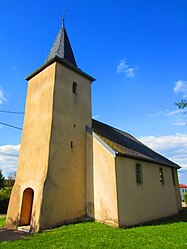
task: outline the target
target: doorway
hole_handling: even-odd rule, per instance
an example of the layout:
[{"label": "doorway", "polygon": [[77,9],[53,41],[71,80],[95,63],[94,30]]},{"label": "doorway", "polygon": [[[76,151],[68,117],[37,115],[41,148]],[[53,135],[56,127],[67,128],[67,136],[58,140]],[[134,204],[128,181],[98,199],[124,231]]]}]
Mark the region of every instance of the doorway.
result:
[{"label": "doorway", "polygon": [[23,193],[22,202],[21,213],[19,225],[22,226],[30,225],[32,210],[34,195],[34,190],[31,188],[26,188]]}]

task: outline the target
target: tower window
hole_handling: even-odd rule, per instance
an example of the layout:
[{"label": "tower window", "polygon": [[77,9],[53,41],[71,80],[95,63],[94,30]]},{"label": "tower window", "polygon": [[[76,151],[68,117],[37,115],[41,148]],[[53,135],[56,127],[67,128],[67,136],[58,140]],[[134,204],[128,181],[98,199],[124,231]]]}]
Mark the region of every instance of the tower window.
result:
[{"label": "tower window", "polygon": [[77,92],[77,83],[75,82],[73,82],[72,90],[73,94],[75,94],[76,96]]},{"label": "tower window", "polygon": [[72,149],[73,147],[73,141],[71,141],[70,146]]},{"label": "tower window", "polygon": [[159,168],[159,171],[160,181],[163,185],[164,183],[164,179],[163,168]]},{"label": "tower window", "polygon": [[139,185],[141,185],[143,181],[142,172],[142,166],[140,164],[136,164],[136,169],[135,167],[136,171],[136,183]]}]

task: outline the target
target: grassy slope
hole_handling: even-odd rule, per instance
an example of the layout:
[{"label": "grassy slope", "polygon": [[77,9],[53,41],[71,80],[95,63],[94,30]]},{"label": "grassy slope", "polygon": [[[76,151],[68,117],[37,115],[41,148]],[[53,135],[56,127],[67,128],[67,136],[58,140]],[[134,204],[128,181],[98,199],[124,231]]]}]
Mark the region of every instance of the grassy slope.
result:
[{"label": "grassy slope", "polygon": [[89,248],[147,248],[151,249],[154,248],[181,248],[179,249],[187,248],[187,209],[183,215],[184,216],[177,216],[170,220],[166,220],[162,221],[162,224],[149,225],[128,229],[118,229],[107,226],[106,225],[94,222],[81,223],[72,225],[65,226],[38,234],[34,234],[26,239],[13,242],[4,242],[0,244],[0,248],[6,249],[7,248],[50,248],[70,248],[74,249]]}]

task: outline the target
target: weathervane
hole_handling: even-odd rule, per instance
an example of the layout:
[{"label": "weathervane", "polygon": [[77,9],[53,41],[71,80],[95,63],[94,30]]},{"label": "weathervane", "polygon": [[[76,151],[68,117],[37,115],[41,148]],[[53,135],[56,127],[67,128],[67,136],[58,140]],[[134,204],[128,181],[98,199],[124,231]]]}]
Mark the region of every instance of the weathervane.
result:
[{"label": "weathervane", "polygon": [[65,18],[68,14],[66,10],[64,9],[61,17],[62,21],[62,26],[64,26],[64,22]]}]

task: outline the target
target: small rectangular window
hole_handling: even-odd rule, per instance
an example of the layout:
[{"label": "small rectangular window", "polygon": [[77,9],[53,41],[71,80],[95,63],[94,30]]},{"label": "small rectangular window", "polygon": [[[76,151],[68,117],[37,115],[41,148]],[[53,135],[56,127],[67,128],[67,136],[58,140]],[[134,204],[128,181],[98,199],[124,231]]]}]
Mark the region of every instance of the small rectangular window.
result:
[{"label": "small rectangular window", "polygon": [[159,171],[160,181],[163,185],[164,183],[164,179],[163,168],[159,168]]},{"label": "small rectangular window", "polygon": [[73,141],[71,141],[70,146],[72,149],[73,147]]},{"label": "small rectangular window", "polygon": [[142,172],[142,166],[140,164],[136,164],[136,183],[140,185],[140,183],[141,185],[143,181]]},{"label": "small rectangular window", "polygon": [[73,94],[75,94],[76,96],[77,92],[77,83],[75,82],[73,82],[72,89]]}]

